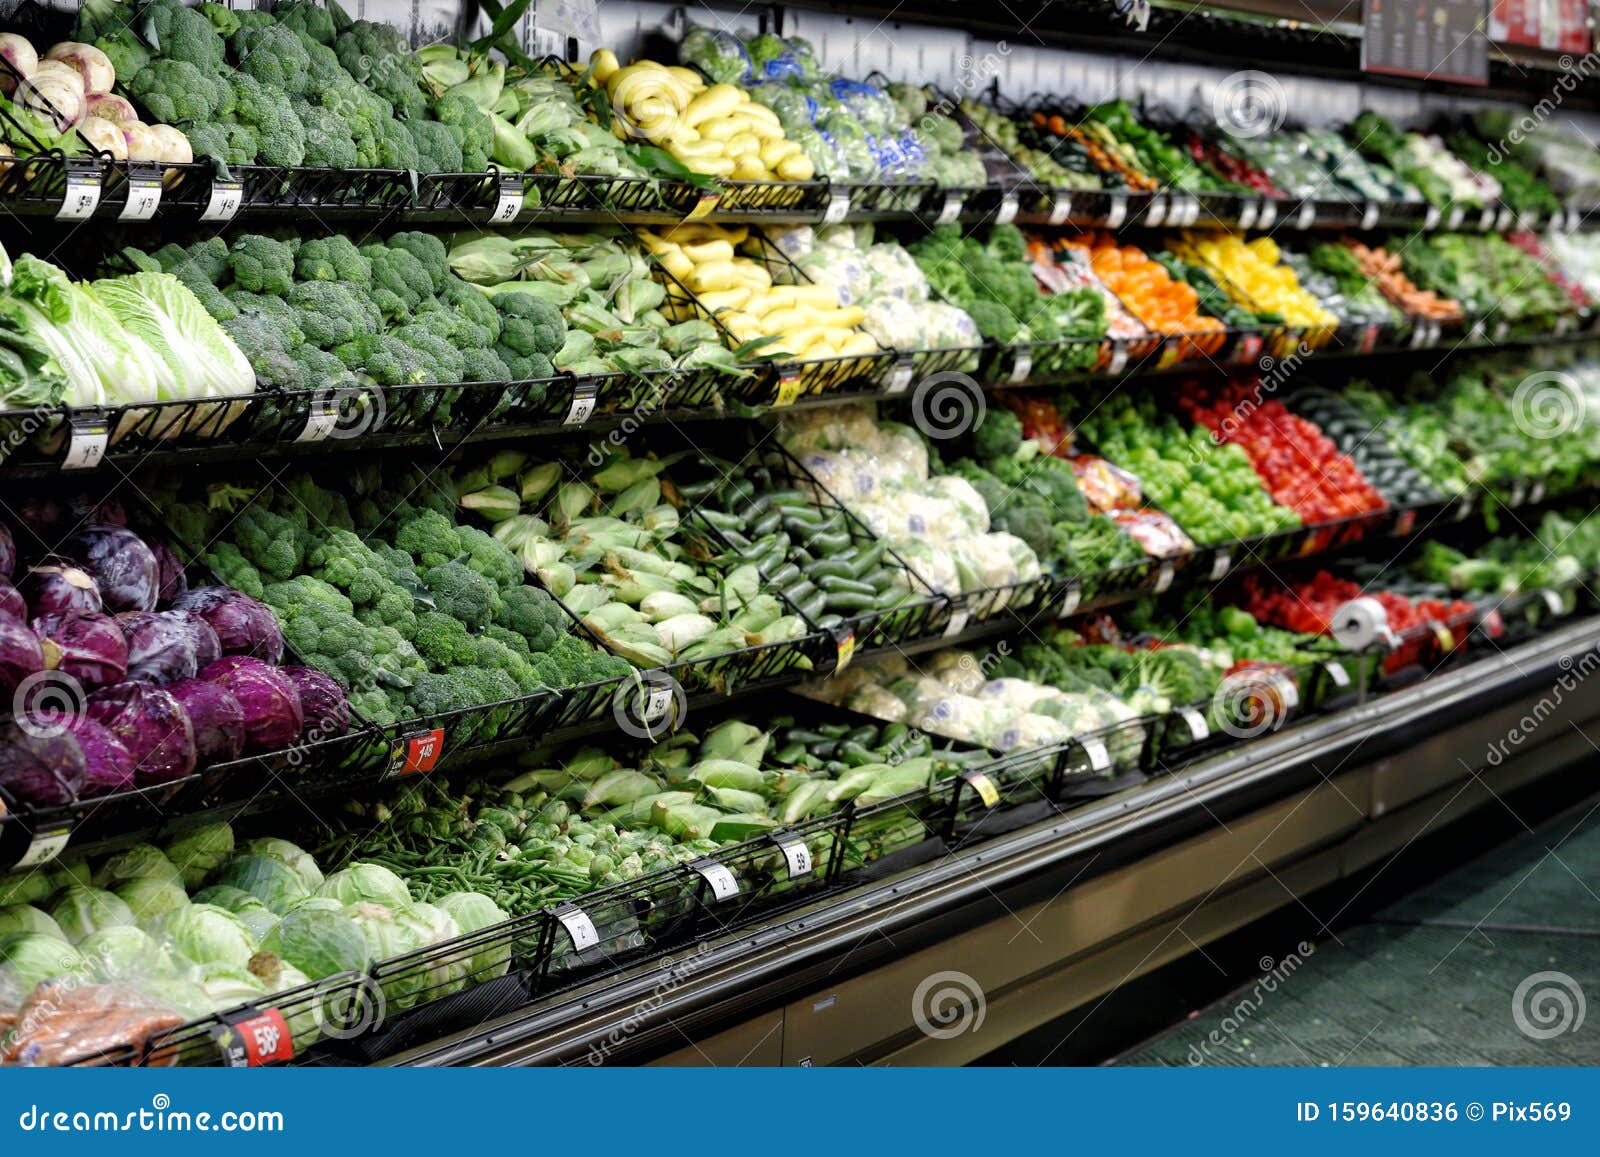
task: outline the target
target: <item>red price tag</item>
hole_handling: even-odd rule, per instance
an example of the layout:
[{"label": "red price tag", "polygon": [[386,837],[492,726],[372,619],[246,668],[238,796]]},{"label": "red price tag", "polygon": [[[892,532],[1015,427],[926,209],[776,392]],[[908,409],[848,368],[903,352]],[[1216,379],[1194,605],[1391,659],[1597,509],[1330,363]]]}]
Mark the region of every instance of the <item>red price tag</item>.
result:
[{"label": "red price tag", "polygon": [[429,731],[405,737],[393,750],[389,772],[390,776],[399,776],[432,772],[442,755],[444,743],[444,728],[436,728]]},{"label": "red price tag", "polygon": [[289,1062],[294,1056],[292,1036],[282,1013],[276,1007],[260,1011],[245,1009],[238,1019],[215,1026],[211,1031],[226,1067],[258,1067],[268,1064]]}]

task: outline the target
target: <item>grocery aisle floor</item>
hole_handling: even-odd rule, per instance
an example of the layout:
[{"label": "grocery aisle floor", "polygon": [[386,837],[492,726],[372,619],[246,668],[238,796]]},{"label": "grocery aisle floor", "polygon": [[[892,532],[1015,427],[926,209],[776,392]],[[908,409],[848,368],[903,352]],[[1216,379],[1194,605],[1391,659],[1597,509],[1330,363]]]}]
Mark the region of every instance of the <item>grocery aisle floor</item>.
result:
[{"label": "grocery aisle floor", "polygon": [[[1382,909],[1367,920],[1319,943],[1301,960],[1282,963],[1160,1036],[1117,1059],[1116,1064],[1182,1066],[1590,1065],[1600,1063],[1600,800],[1592,800]],[[1513,1008],[1520,985],[1524,998]]]}]

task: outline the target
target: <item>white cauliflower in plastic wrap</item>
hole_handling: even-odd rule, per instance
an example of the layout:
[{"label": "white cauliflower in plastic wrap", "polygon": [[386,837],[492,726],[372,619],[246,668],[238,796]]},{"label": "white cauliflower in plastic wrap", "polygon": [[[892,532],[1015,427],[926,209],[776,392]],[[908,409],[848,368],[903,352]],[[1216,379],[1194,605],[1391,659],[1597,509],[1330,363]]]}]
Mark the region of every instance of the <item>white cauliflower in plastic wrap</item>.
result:
[{"label": "white cauliflower in plastic wrap", "polygon": [[907,564],[936,594],[959,594],[962,589],[960,574],[954,557],[950,552],[921,539],[913,539],[905,542],[891,544]]},{"label": "white cauliflower in plastic wrap", "polygon": [[922,730],[954,739],[983,746],[990,746],[990,739],[998,735],[1014,713],[999,705],[989,704],[972,697],[947,692],[942,698],[929,703],[921,714],[913,713],[908,719]]},{"label": "white cauliflower in plastic wrap", "polygon": [[865,254],[865,265],[871,279],[871,289],[874,299],[881,297],[895,298],[911,303],[919,303],[927,300],[929,289],[926,277],[906,250],[895,242],[883,242],[873,246]]},{"label": "white cauliflower in plastic wrap", "polygon": [[982,344],[983,338],[976,325],[967,313],[958,307],[938,302],[928,302],[917,307],[920,314],[924,348],[936,349],[978,346]]},{"label": "white cauliflower in plastic wrap", "polygon": [[911,428],[895,422],[880,422],[870,439],[861,444],[882,466],[886,476],[893,476],[908,486],[926,481],[929,476],[927,447],[920,434]]},{"label": "white cauliflower in plastic wrap", "polygon": [[857,472],[847,453],[821,450],[814,450],[799,454],[800,461],[820,486],[842,502],[848,502],[859,497],[856,487]]},{"label": "white cauliflower in plastic wrap", "polygon": [[1063,742],[1071,737],[1070,729],[1057,720],[1044,715],[1028,712],[1012,715],[997,731],[991,733],[986,745],[1002,751],[1037,748]]},{"label": "white cauliflower in plastic wrap", "polygon": [[844,705],[851,710],[889,722],[905,722],[909,717],[905,704],[886,689],[874,684],[860,687],[846,699]]},{"label": "white cauliflower in plastic wrap", "polygon": [[998,678],[985,681],[973,694],[984,701],[1001,703],[1016,711],[1033,711],[1039,703],[1060,697],[1061,693],[1058,689],[1020,678]]},{"label": "white cauliflower in plastic wrap", "polygon": [[955,475],[939,475],[930,479],[925,490],[953,503],[963,524],[971,533],[982,534],[990,530],[990,514],[985,501],[979,492],[965,479]]},{"label": "white cauliflower in plastic wrap", "polygon": [[918,307],[898,299],[877,299],[868,305],[860,327],[882,346],[899,350],[926,348],[923,338],[922,318]]},{"label": "white cauliflower in plastic wrap", "polygon": [[867,263],[859,252],[835,245],[818,244],[795,262],[814,284],[832,287],[837,293],[841,306],[856,304],[870,292],[871,274]]}]

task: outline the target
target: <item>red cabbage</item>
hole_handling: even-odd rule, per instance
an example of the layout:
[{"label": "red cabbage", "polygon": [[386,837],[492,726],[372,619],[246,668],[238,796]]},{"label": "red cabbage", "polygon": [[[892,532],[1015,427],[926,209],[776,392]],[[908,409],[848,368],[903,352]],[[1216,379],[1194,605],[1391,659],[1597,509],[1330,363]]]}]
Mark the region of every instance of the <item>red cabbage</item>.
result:
[{"label": "red cabbage", "polygon": [[290,746],[299,738],[304,726],[303,708],[295,685],[274,666],[252,657],[232,655],[216,661],[201,672],[201,678],[221,683],[234,694],[245,714],[246,751],[272,751]]},{"label": "red cabbage", "polygon": [[17,558],[14,540],[11,530],[4,523],[0,523],[0,578],[10,580],[15,572]]},{"label": "red cabbage", "polygon": [[21,595],[8,579],[0,578],[0,614],[6,614],[25,621],[28,617],[26,602]]},{"label": "red cabbage", "polygon": [[25,718],[0,724],[0,786],[16,800],[36,806],[55,806],[72,802],[84,781],[85,760],[76,738],[59,724],[31,720]]},{"label": "red cabbage", "polygon": [[124,612],[115,617],[127,640],[128,652],[127,676],[129,680],[163,684],[194,677],[200,668],[189,630],[183,621],[155,612]]},{"label": "red cabbage", "polygon": [[159,540],[148,544],[157,561],[158,575],[158,601],[162,604],[169,604],[187,591],[187,580],[183,563],[169,546]]},{"label": "red cabbage", "polygon": [[291,665],[278,668],[295,686],[300,695],[305,725],[302,738],[309,742],[334,738],[348,733],[350,723],[350,708],[345,692],[337,682],[323,672],[308,667]]},{"label": "red cabbage", "polygon": [[[45,669],[45,658],[38,637],[20,620],[8,615],[0,615],[0,693],[9,699],[29,676],[37,674]],[[8,713],[11,709],[10,702],[0,702],[0,713]]]},{"label": "red cabbage", "polygon": [[202,669],[222,657],[221,642],[215,631],[205,619],[191,611],[175,609],[161,613],[164,617],[177,623],[187,636],[196,656],[197,670]]},{"label": "red cabbage", "polygon": [[85,775],[79,794],[84,797],[99,796],[132,789],[135,784],[135,768],[133,756],[122,742],[101,724],[85,716],[76,715],[64,718],[61,724],[76,738],[85,762]]},{"label": "red cabbage", "polygon": [[193,728],[198,764],[203,767],[236,759],[243,753],[246,736],[244,711],[236,697],[222,683],[199,679],[187,679],[171,685],[167,689],[181,704],[189,716]]},{"label": "red cabbage", "polygon": [[103,609],[101,593],[94,579],[85,571],[66,560],[52,556],[27,571],[19,587],[34,618],[79,612],[98,613]]},{"label": "red cabbage", "polygon": [[48,498],[26,499],[14,508],[19,521],[43,541],[55,541],[58,537],[59,525],[65,515],[60,503],[54,499]]},{"label": "red cabbage", "polygon": [[56,651],[55,667],[74,678],[85,690],[123,681],[127,676],[128,652],[126,639],[116,620],[104,613],[71,613],[35,619],[32,625],[36,634]]},{"label": "red cabbage", "polygon": [[282,660],[283,640],[278,621],[269,607],[252,597],[227,587],[211,586],[191,589],[174,601],[174,609],[192,611],[206,620],[218,634],[224,655],[248,655],[272,665]]},{"label": "red cabbage", "polygon": [[163,688],[132,682],[124,682],[99,690],[90,696],[86,711],[89,717],[105,726],[125,745],[134,759],[136,782],[142,785],[167,783],[187,776],[195,770],[196,756],[192,724],[179,702]]},{"label": "red cabbage", "polygon": [[95,578],[106,609],[114,611],[150,611],[156,606],[159,586],[159,572],[156,557],[147,544],[135,533],[121,525],[98,524],[85,527],[70,537],[60,552],[75,561]]}]

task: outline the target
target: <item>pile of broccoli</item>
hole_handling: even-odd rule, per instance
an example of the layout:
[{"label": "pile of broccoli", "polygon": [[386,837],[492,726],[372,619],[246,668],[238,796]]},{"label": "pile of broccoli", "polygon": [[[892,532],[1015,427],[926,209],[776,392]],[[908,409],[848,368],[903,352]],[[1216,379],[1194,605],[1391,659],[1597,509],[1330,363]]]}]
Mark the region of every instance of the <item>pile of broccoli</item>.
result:
[{"label": "pile of broccoli", "polygon": [[566,340],[566,324],[558,307],[514,292],[493,298],[450,271],[445,243],[432,234],[412,231],[358,245],[342,234],[306,239],[246,233],[229,242],[217,236],[182,246],[172,242],[148,255],[130,249],[124,254],[138,266],[171,272],[190,287],[250,359],[261,384],[286,389],[342,387],[362,378],[383,386],[426,383],[501,382],[552,376],[550,357]]},{"label": "pile of broccoli", "polygon": [[433,99],[424,87],[421,68],[398,29],[367,20],[351,21],[312,0],[289,0],[270,11],[234,9],[211,1],[190,9],[179,0],[89,0],[81,8],[73,39],[94,44],[105,51],[148,121],[173,124],[185,131],[195,154],[234,164],[415,170],[425,172],[474,172],[486,169],[495,144],[490,116],[459,94]]},{"label": "pile of broccoli", "polygon": [[191,543],[210,543],[202,555],[224,581],[265,601],[280,618],[286,642],[303,661],[324,670],[346,687],[354,708],[379,725],[495,704],[509,705],[458,721],[456,738],[491,738],[516,718],[514,701],[544,691],[627,675],[629,663],[601,652],[572,632],[570,618],[546,592],[525,582],[522,563],[509,547],[480,528],[456,524],[453,489],[441,488],[420,471],[370,463],[341,475],[338,489],[326,488],[308,472],[286,476],[278,486],[256,492],[213,486],[205,499],[168,503],[174,532]]}]

